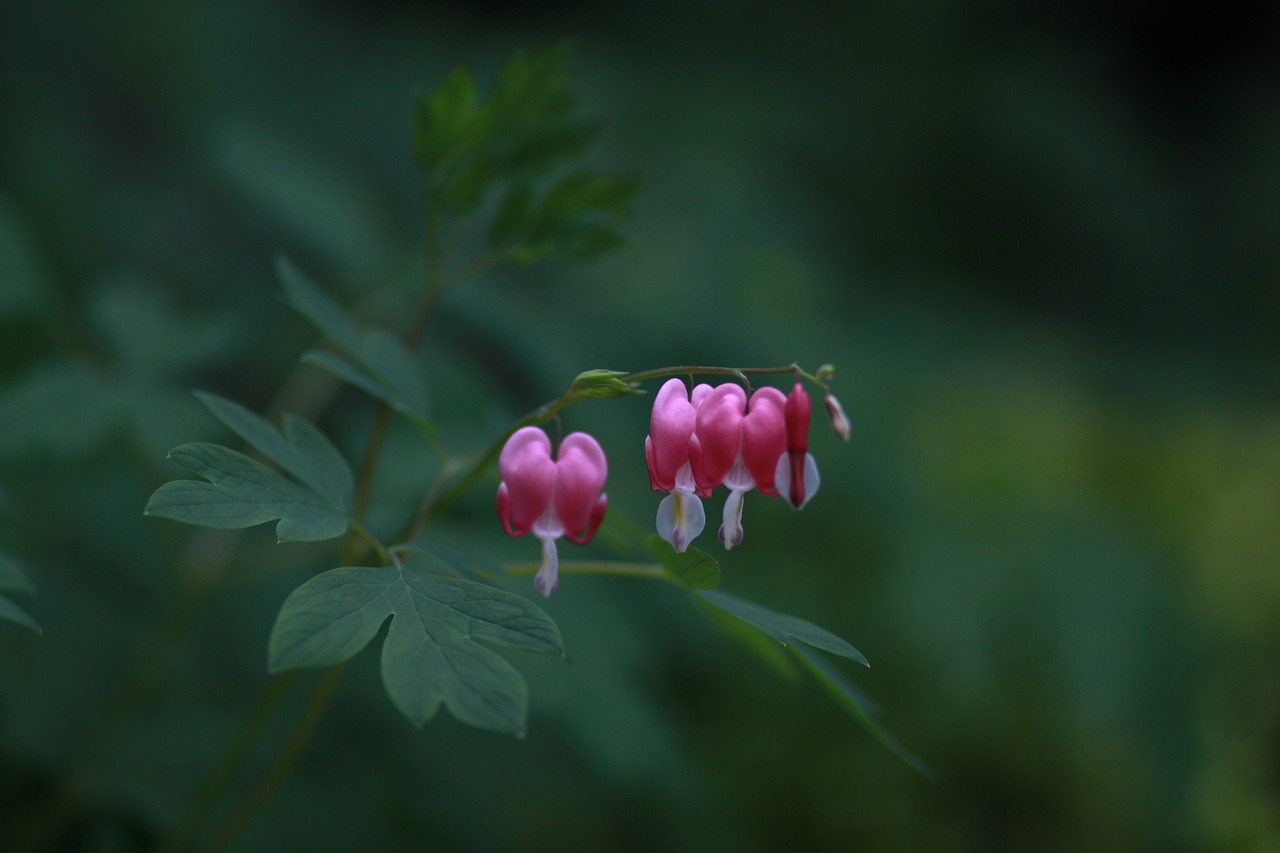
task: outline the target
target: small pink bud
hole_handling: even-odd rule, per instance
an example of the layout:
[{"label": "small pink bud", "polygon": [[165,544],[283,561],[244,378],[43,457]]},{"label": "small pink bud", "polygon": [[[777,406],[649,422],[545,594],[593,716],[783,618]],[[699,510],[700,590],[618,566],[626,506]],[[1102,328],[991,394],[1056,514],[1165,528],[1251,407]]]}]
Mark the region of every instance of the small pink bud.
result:
[{"label": "small pink bud", "polygon": [[850,421],[837,398],[829,392],[825,394],[824,401],[833,432],[840,439],[846,442],[850,440],[852,428]]}]

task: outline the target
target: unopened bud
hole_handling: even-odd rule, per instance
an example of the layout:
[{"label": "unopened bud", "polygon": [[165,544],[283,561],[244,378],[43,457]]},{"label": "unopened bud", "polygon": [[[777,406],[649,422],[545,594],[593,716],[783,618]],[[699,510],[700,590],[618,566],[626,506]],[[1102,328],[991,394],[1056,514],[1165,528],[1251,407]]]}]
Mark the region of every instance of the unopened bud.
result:
[{"label": "unopened bud", "polygon": [[850,441],[852,429],[851,423],[837,398],[828,392],[823,398],[834,434],[843,441]]},{"label": "unopened bud", "polygon": [[825,363],[818,368],[815,375],[818,381],[824,383],[833,381],[835,369],[833,364]]}]

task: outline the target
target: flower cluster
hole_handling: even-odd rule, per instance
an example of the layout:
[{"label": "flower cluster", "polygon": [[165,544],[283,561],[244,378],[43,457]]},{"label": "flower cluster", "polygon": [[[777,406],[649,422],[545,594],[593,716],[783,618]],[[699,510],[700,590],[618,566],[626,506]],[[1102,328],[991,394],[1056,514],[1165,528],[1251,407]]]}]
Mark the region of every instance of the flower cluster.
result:
[{"label": "flower cluster", "polygon": [[[773,387],[762,387],[749,396],[739,384],[697,385],[689,392],[681,379],[669,379],[656,394],[644,449],[652,490],[668,492],[657,512],[657,532],[678,552],[684,552],[706,526],[702,501],[721,485],[729,490],[718,535],[726,550],[741,543],[744,495],[754,489],[767,496],[780,496],[797,510],[810,500],[820,484],[816,464],[807,447],[812,404],[798,381],[788,396]],[[558,586],[557,540],[563,535],[579,545],[591,541],[608,507],[602,490],[607,476],[607,460],[597,440],[584,433],[572,433],[562,441],[557,458],[552,457],[550,440],[539,427],[524,427],[511,434],[499,456],[498,514],[508,534],[519,537],[533,532],[543,543],[543,558],[534,583],[539,592],[548,597]],[[848,421],[834,398],[827,395],[826,402],[837,435],[848,437]]]},{"label": "flower cluster", "polygon": [[670,492],[658,507],[657,532],[678,552],[684,552],[706,525],[701,501],[721,484],[731,492],[725,502],[719,538],[727,550],[742,542],[743,498],[753,488],[768,496],[782,496],[793,508],[802,509],[820,485],[816,464],[806,448],[811,412],[810,400],[799,382],[788,396],[773,387],[762,387],[749,396],[738,384],[696,385],[690,393],[681,379],[671,379],[662,386],[655,399],[645,449],[652,490]]}]

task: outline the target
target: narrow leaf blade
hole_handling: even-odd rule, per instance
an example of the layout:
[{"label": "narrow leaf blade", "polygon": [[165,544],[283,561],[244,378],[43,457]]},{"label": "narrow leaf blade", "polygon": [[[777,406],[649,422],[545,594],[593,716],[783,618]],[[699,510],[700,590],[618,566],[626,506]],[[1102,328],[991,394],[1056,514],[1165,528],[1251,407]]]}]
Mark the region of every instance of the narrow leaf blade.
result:
[{"label": "narrow leaf blade", "polygon": [[11,621],[29,628],[39,634],[42,630],[32,617],[4,596],[0,596],[0,619]]},{"label": "narrow leaf blade", "polygon": [[876,720],[873,708],[863,694],[841,673],[820,656],[800,645],[792,645],[791,650],[829,693],[877,740],[911,767],[931,780],[936,778],[936,773],[926,762],[908,750]]},{"label": "narrow leaf blade", "polygon": [[785,646],[793,639],[869,666],[867,659],[856,648],[837,636],[807,621],[771,610],[762,606],[740,599],[718,590],[706,590],[699,593],[704,599],[714,606],[753,625]]},{"label": "narrow leaf blade", "polygon": [[691,589],[700,590],[713,590],[720,584],[721,572],[718,562],[708,554],[695,547],[690,547],[683,553],[677,553],[665,540],[653,533],[648,539],[648,545],[666,571]]},{"label": "narrow leaf blade", "polygon": [[0,590],[32,594],[36,594],[36,589],[26,572],[16,560],[0,552]]}]

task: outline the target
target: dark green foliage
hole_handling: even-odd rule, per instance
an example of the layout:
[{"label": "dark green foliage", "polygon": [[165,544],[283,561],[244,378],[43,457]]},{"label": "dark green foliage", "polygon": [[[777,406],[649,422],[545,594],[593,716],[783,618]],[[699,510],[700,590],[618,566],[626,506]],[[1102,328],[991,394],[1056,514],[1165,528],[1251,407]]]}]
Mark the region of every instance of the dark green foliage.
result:
[{"label": "dark green foliage", "polygon": [[529,697],[523,678],[510,664],[474,641],[480,640],[514,648],[564,654],[559,632],[548,616],[528,599],[478,583],[391,567],[338,568],[322,573],[295,590],[284,603],[270,636],[269,664],[272,671],[333,665],[347,660],[367,645],[388,617],[392,621],[383,645],[381,669],[383,683],[394,705],[417,726],[425,724],[442,704],[459,720],[478,727],[524,735]]},{"label": "dark green foliage", "polygon": [[487,230],[489,246],[498,256],[522,265],[545,259],[588,258],[615,247],[622,241],[617,229],[628,214],[632,197],[640,184],[638,176],[602,176],[570,169],[600,133],[596,124],[578,117],[567,71],[568,48],[562,44],[534,54],[518,54],[504,66],[487,98],[478,101],[470,72],[462,66],[454,70],[434,92],[419,98],[414,117],[414,152],[426,175],[428,216],[464,216],[478,212],[487,198],[497,199]]}]

